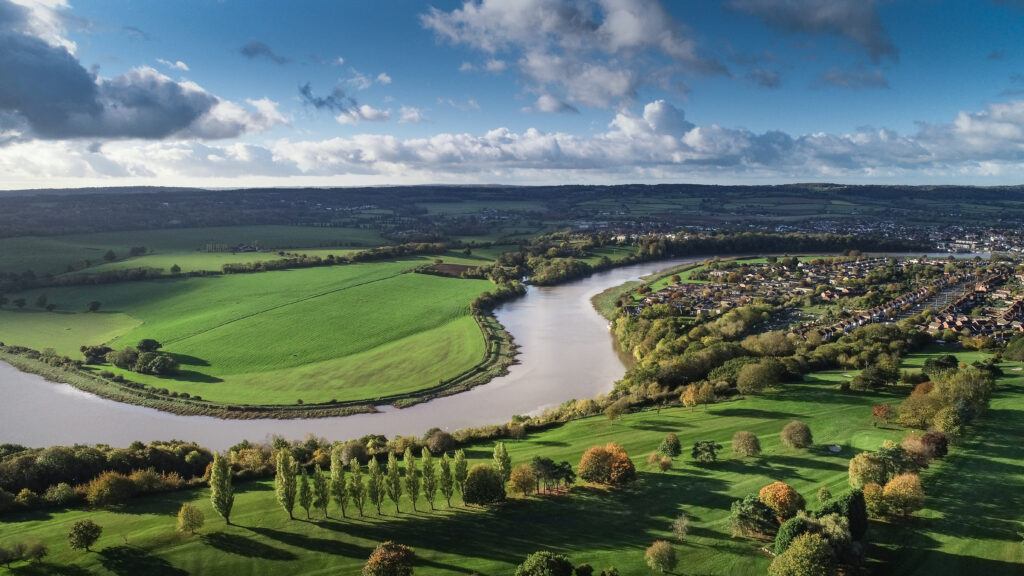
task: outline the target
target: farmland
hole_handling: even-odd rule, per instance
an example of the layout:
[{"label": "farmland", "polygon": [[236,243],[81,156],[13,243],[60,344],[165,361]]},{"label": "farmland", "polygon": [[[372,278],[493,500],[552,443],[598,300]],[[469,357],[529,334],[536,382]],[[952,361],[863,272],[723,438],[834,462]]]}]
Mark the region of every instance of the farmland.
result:
[{"label": "farmland", "polygon": [[[416,548],[416,574],[508,574],[529,553],[542,548],[563,553],[576,563],[588,562],[599,569],[614,565],[624,574],[648,574],[642,551],[654,538],[670,539],[669,524],[678,512],[686,511],[692,522],[687,542],[675,545],[683,573],[714,574],[764,574],[770,560],[758,550],[762,542],[731,537],[727,519],[730,503],[773,481],[784,481],[806,496],[811,508],[817,507],[812,494],[825,485],[836,495],[846,490],[847,460],[863,449],[876,449],[884,439],[900,440],[908,431],[872,425],[871,405],[896,401],[907,393],[906,388],[873,393],[841,393],[835,386],[851,372],[819,372],[760,398],[725,401],[697,410],[674,408],[629,414],[614,422],[601,416],[575,421],[507,445],[514,465],[537,455],[576,463],[587,446],[613,441],[623,444],[635,461],[641,478],[634,487],[613,492],[579,485],[567,496],[516,497],[502,507],[462,509],[456,496],[453,509],[428,512],[422,499],[416,514],[405,499],[399,516],[388,506],[383,517],[339,519],[333,507],[331,520],[290,521],[276,503],[269,482],[243,482],[236,499],[231,528],[215,520],[205,489],[140,498],[115,511],[53,510],[4,516],[4,540],[41,539],[50,546],[51,556],[31,573],[182,573],[213,572],[255,574],[282,571],[316,574],[356,572],[378,541],[391,539]],[[974,425],[971,440],[923,472],[928,508],[908,523],[873,522],[868,532],[869,566],[874,573],[922,576],[983,572],[993,576],[1015,574],[1024,557],[1012,520],[1024,513],[1020,499],[1006,497],[1024,489],[1016,464],[1021,448],[1004,440],[1024,435],[1024,380],[1004,362],[1008,376],[1001,378],[990,410]],[[678,434],[685,448],[697,440],[713,439],[725,446],[724,456],[713,465],[696,466],[684,454],[669,472],[656,472],[641,461],[669,431]],[[95,553],[70,552],[63,539],[68,524],[88,517],[105,527]],[[778,430],[792,418],[806,421],[814,432],[815,446],[804,451],[781,447]],[[174,533],[174,516],[183,502],[195,502],[207,515],[207,525],[197,537]],[[737,429],[757,433],[765,450],[760,458],[742,459],[729,455],[730,439]],[[490,461],[490,443],[467,447],[471,463]],[[911,369],[937,350],[910,356],[905,366]],[[828,443],[841,446],[839,455],[824,449]],[[978,355],[965,352],[960,359],[971,361]]]}]

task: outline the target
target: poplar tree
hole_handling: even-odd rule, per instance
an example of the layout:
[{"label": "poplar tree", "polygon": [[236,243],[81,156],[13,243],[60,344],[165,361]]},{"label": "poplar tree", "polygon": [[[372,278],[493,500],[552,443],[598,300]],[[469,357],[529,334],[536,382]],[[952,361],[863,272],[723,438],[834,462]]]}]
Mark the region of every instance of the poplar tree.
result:
[{"label": "poplar tree", "polygon": [[234,499],[230,466],[226,458],[215,452],[213,464],[209,483],[211,491],[211,502],[215,511],[225,519],[227,525],[231,525],[230,516]]},{"label": "poplar tree", "polygon": [[363,516],[363,511],[366,498],[366,488],[362,479],[362,474],[358,459],[354,458],[350,460],[350,466],[351,476],[349,484],[349,492],[353,502],[357,507],[360,516]]},{"label": "poplar tree", "polygon": [[455,481],[458,486],[460,492],[464,497],[465,489],[465,483],[468,473],[468,463],[465,455],[464,450],[460,449],[455,452],[454,477]]},{"label": "poplar tree", "polygon": [[451,505],[450,501],[454,491],[454,481],[451,468],[451,461],[446,453],[444,453],[440,463],[439,484],[441,493],[444,495],[449,509]]},{"label": "poplar tree", "polygon": [[330,501],[330,495],[329,486],[327,478],[323,475],[321,467],[318,463],[315,467],[315,474],[313,480],[313,507],[319,509],[323,512],[325,519],[328,518],[328,505]]},{"label": "poplar tree", "polygon": [[396,509],[396,513],[400,513],[399,503],[402,492],[402,484],[400,474],[400,470],[397,459],[393,451],[389,453],[385,483],[385,487],[388,497],[395,503]]},{"label": "poplar tree", "polygon": [[346,517],[346,506],[350,496],[345,467],[342,463],[341,454],[343,446],[337,444],[332,451],[331,458],[331,473],[329,489],[332,497],[341,510],[343,518]]},{"label": "poplar tree", "polygon": [[313,500],[313,496],[306,471],[303,469],[300,476],[298,487],[298,500],[301,507],[304,508],[307,514],[307,520],[310,519],[310,509]]},{"label": "poplar tree", "polygon": [[293,512],[295,504],[297,487],[296,486],[297,463],[294,460],[290,452],[287,448],[281,448],[278,452],[276,462],[275,489],[277,500],[288,513],[290,519],[294,519]]},{"label": "poplar tree", "polygon": [[498,442],[493,451],[493,456],[494,468],[498,473],[504,484],[509,481],[511,474],[511,459],[507,451],[503,442]]},{"label": "poplar tree", "polygon": [[376,507],[378,515],[381,515],[381,507],[383,503],[385,495],[384,484],[384,477],[376,458],[371,458],[368,465],[369,477],[367,489],[368,495],[370,500]]},{"label": "poplar tree", "polygon": [[429,449],[424,447],[421,452],[421,465],[422,483],[424,496],[428,502],[432,511],[435,510],[434,502],[438,488],[437,484],[436,467],[431,453]]},{"label": "poplar tree", "polygon": [[413,453],[412,446],[406,448],[404,455],[405,467],[405,479],[404,477],[405,490],[410,498],[414,512],[417,511],[416,506],[416,501],[418,498],[420,490],[420,478],[418,474],[416,459]]}]

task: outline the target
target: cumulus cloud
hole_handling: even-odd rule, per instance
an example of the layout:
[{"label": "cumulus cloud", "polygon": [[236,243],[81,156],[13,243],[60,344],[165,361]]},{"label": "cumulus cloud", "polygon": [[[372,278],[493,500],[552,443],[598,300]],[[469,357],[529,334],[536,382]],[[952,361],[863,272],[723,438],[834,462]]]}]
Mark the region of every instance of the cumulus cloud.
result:
[{"label": "cumulus cloud", "polygon": [[898,58],[898,50],[880,21],[875,0],[729,0],[729,6],[736,10],[756,16],[769,25],[786,32],[840,36],[860,45],[876,63],[883,57]]},{"label": "cumulus cloud", "polygon": [[183,62],[179,60],[177,61],[171,61],[163,59],[157,59],[157,62],[166,67],[177,70],[186,72],[190,71],[189,67]]},{"label": "cumulus cloud", "polygon": [[381,72],[376,79],[377,82],[383,85],[388,85],[392,83],[392,79],[387,73]]},{"label": "cumulus cloud", "polygon": [[265,58],[279,65],[284,65],[290,62],[289,58],[279,55],[267,44],[261,41],[254,40],[247,43],[240,48],[240,53],[250,60],[260,58]]},{"label": "cumulus cloud", "polygon": [[193,83],[174,81],[149,67],[139,67],[112,78],[101,78],[83,67],[44,17],[43,24],[33,24],[39,17],[39,4],[31,10],[4,0],[0,0],[0,131],[10,132],[12,128],[24,134],[46,139],[83,138],[116,139],[132,138],[161,139],[176,135],[195,138],[222,138],[238,136],[250,130],[259,131],[280,122],[280,115],[262,116],[270,110],[264,105],[252,108],[244,115],[233,112],[231,121],[225,121],[224,110],[231,105]]},{"label": "cumulus cloud", "polygon": [[399,123],[407,123],[416,124],[422,122],[425,118],[423,113],[419,108],[406,106],[401,106],[399,118]]},{"label": "cumulus cloud", "polygon": [[421,17],[422,24],[443,40],[471,47],[491,56],[482,67],[466,62],[460,68],[463,72],[478,69],[493,73],[504,71],[508,65],[504,55],[514,59],[526,89],[539,95],[552,94],[569,103],[602,108],[611,108],[632,101],[653,70],[647,55],[653,52],[671,61],[674,68],[695,73],[718,73],[726,70],[718,62],[701,56],[688,28],[677,20],[656,0],[525,0],[517,3],[498,0],[468,0],[460,7],[446,12],[433,7]]},{"label": "cumulus cloud", "polygon": [[532,108],[538,111],[548,113],[579,113],[578,109],[554,97],[547,94],[542,94],[536,101]]},{"label": "cumulus cloud", "polygon": [[353,106],[335,117],[337,122],[344,125],[351,124],[357,124],[363,122],[380,122],[388,120],[391,114],[390,109],[376,109],[368,105]]}]

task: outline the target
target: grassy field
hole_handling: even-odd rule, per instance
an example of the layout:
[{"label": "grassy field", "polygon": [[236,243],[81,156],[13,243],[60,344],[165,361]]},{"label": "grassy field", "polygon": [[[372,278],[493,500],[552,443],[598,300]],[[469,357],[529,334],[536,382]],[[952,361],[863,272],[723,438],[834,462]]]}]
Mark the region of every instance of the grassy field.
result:
[{"label": "grassy field", "polygon": [[[230,528],[215,520],[205,490],[146,497],[119,511],[61,510],[2,516],[2,542],[39,538],[50,544],[51,556],[40,568],[17,568],[27,574],[142,573],[171,574],[198,573],[264,574],[285,571],[304,574],[355,573],[378,541],[392,539],[416,548],[418,575],[509,574],[526,555],[538,549],[550,549],[599,568],[615,565],[625,574],[647,574],[642,551],[653,539],[668,538],[670,521],[681,510],[693,521],[687,542],[675,545],[682,574],[765,574],[770,560],[757,550],[763,543],[730,537],[727,518],[731,502],[775,480],[787,482],[804,495],[813,509],[817,487],[827,486],[836,494],[847,490],[847,461],[861,450],[877,448],[884,439],[900,440],[907,431],[873,427],[869,407],[883,401],[896,402],[906,391],[871,394],[840,393],[834,387],[847,373],[826,371],[765,397],[721,403],[696,410],[677,408],[631,414],[613,423],[601,417],[576,421],[508,445],[514,464],[542,455],[576,464],[586,447],[615,440],[633,455],[641,479],[631,489],[610,492],[580,485],[570,495],[518,498],[491,510],[461,509],[412,513],[406,500],[399,516],[388,503],[381,519],[374,512],[364,519],[290,521],[275,502],[269,481],[242,484]],[[1024,437],[1024,379],[1015,374],[1002,379],[991,409],[973,428],[973,440],[924,473],[930,508],[903,527],[874,522],[868,533],[874,573],[921,576],[982,573],[988,576],[1018,574],[1024,553],[1013,527],[1024,509],[1018,438]],[[654,472],[643,461],[668,432],[677,432],[685,448],[697,440],[712,439],[725,445],[724,457],[711,466],[697,467],[684,455],[668,473]],[[88,516],[106,528],[94,554],[71,552],[63,536],[69,523]],[[208,524],[197,537],[174,533],[174,515],[182,502],[195,502],[206,512]],[[779,430],[791,419],[805,420],[814,432],[815,446],[807,450],[790,450],[779,445]],[[762,458],[742,460],[730,456],[730,438],[736,430],[750,430],[759,436],[765,451]],[[472,461],[489,462],[490,444],[467,449]],[[828,443],[842,446],[839,455],[825,450]]]},{"label": "grassy field", "polygon": [[[474,366],[484,355],[484,341],[467,305],[479,294],[492,288],[489,282],[403,273],[433,259],[421,257],[394,261],[273,272],[50,289],[23,294],[31,303],[42,292],[59,307],[51,314],[30,306],[22,311],[7,307],[0,311],[0,341],[41,349],[49,347],[77,358],[79,345],[105,343],[116,348],[154,337],[182,363],[182,373],[174,379],[124,373],[133,380],[221,402],[275,404],[353,400],[407,392],[435,385]],[[94,299],[103,303],[99,313],[85,313],[86,304]],[[468,259],[452,256],[444,259],[459,264]]]},{"label": "grassy field", "polygon": [[[328,228],[270,225],[262,226],[216,227],[114,232],[42,237],[17,237],[0,239],[0,271],[20,273],[31,268],[36,274],[66,272],[69,266],[79,270],[87,259],[95,266],[102,263],[104,254],[112,249],[119,258],[126,257],[131,247],[144,246],[155,254],[180,254],[179,259],[190,253],[205,249],[208,244],[234,246],[240,244],[256,244],[265,249],[317,248],[324,246],[360,246],[367,247],[386,244],[377,231],[355,228]],[[245,261],[239,259],[259,255],[243,254],[236,255],[232,262]],[[186,268],[186,263],[177,262],[181,267]]]}]

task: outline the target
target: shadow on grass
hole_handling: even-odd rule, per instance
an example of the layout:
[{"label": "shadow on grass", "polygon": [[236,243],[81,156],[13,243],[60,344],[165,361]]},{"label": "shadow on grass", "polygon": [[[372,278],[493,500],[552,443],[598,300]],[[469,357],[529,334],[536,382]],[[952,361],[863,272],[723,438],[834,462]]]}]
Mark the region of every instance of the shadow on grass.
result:
[{"label": "shadow on grass", "polygon": [[81,567],[72,565],[58,565],[45,562],[35,563],[9,568],[9,573],[21,576],[89,576],[89,571]]},{"label": "shadow on grass", "polygon": [[367,558],[372,551],[372,548],[366,548],[337,540],[317,537],[263,527],[254,527],[244,526],[244,528],[265,537],[287,545],[315,552],[354,558]]},{"label": "shadow on grass", "polygon": [[726,408],[713,411],[719,416],[752,418],[765,419],[796,418],[800,416],[792,413],[777,411],[756,409],[754,408]]},{"label": "shadow on grass", "polygon": [[173,377],[173,380],[180,381],[200,383],[218,383],[223,382],[223,379],[192,370],[183,370]]},{"label": "shadow on grass", "polygon": [[189,355],[177,353],[168,353],[183,366],[210,366],[210,363],[204,359]]},{"label": "shadow on grass", "polygon": [[148,551],[132,546],[115,546],[100,551],[101,563],[107,570],[119,575],[138,575],[143,574],[155,576],[187,576],[188,572],[174,567],[165,559],[152,555]]},{"label": "shadow on grass", "polygon": [[222,532],[217,532],[210,534],[203,534],[200,538],[203,544],[224,552],[246,557],[255,557],[270,560],[290,561],[298,558],[295,554],[289,551],[273,547],[244,536]]}]

